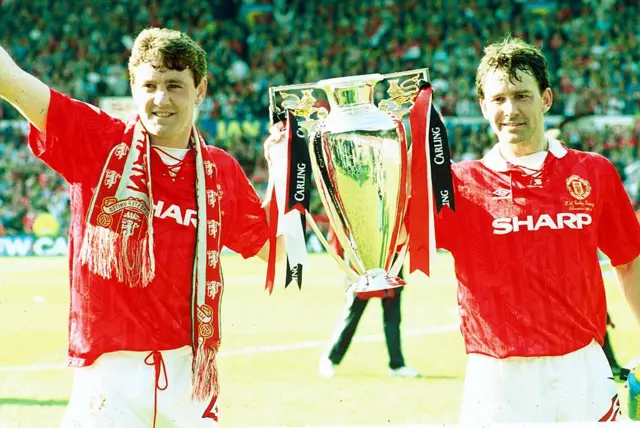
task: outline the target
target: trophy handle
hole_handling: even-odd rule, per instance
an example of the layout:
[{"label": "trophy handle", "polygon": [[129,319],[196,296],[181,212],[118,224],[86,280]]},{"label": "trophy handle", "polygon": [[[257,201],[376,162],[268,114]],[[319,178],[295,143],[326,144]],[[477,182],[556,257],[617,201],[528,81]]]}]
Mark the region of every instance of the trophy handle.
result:
[{"label": "trophy handle", "polygon": [[422,77],[425,81],[429,82],[429,73],[428,68],[419,68],[421,69],[407,70],[409,71],[398,72],[383,74],[384,79],[387,80],[396,78],[401,77],[409,76],[413,76],[417,75]]},{"label": "trophy handle", "polygon": [[359,275],[340,257],[330,250],[330,246],[328,242],[320,230],[315,221],[309,212],[306,212],[305,216],[307,221],[325,249],[336,261],[345,272],[351,281],[355,282],[359,279]]},{"label": "trophy handle", "polygon": [[400,120],[409,113],[415,102],[415,100],[420,89],[420,81],[429,82],[429,73],[427,68],[423,68],[402,72],[383,74],[384,81],[389,82],[389,87],[387,91],[388,97],[381,100],[378,104],[378,108],[391,114]]},{"label": "trophy handle", "polygon": [[314,115],[322,119],[328,117],[328,111],[323,107],[317,107],[316,104],[317,99],[312,94],[314,90],[321,89],[315,84],[306,83],[308,84],[301,84],[278,86],[269,88],[269,112],[271,126],[280,120],[277,116],[278,110],[276,103],[276,95],[280,94],[284,99],[282,103],[282,107],[290,111],[298,118],[300,126],[308,130],[312,128],[317,120],[312,118]]}]

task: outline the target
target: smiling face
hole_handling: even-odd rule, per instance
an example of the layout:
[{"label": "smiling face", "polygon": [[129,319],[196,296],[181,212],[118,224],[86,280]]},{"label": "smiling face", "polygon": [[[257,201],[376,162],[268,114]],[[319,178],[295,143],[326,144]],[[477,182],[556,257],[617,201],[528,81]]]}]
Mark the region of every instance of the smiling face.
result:
[{"label": "smiling face", "polygon": [[484,96],[479,101],[483,115],[490,123],[499,140],[499,144],[510,151],[520,154],[534,153],[545,149],[546,141],[544,134],[544,127],[543,116],[551,106],[553,98],[550,88],[540,90],[537,80],[532,74],[525,71],[518,71],[514,78],[510,79],[507,72],[500,70],[491,70],[485,74],[482,85]]},{"label": "smiling face", "polygon": [[151,143],[158,145],[176,148],[187,148],[196,105],[202,102],[206,93],[207,64],[205,51],[200,47],[186,34],[174,30],[158,28],[149,28],[140,32],[134,42],[128,64],[132,93],[140,120],[151,136]]},{"label": "smiling face", "polygon": [[176,148],[186,148],[188,144],[195,108],[203,99],[206,93],[206,80],[202,79],[199,85],[195,87],[193,73],[189,68],[180,71],[155,67],[148,63],[142,62],[132,70],[132,79],[131,88],[138,114],[145,128],[150,134],[152,144]]}]

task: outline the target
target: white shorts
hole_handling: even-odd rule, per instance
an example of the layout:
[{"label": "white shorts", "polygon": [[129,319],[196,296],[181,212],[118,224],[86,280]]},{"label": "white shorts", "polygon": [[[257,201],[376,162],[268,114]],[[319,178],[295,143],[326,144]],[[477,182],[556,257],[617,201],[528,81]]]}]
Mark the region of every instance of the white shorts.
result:
[{"label": "white shorts", "polygon": [[617,390],[609,364],[599,344],[594,341],[584,348],[562,356],[550,357],[514,357],[503,359],[498,359],[478,354],[470,354],[467,365],[460,417],[460,424],[500,423],[612,421],[620,418],[620,406],[617,394]]},{"label": "white shorts", "polygon": [[[158,363],[159,375],[158,387],[165,390],[156,389],[156,367],[153,363],[154,356],[147,352],[138,352],[124,351],[104,354],[88,367],[74,368],[74,376],[71,396],[60,428],[152,428],[155,414],[155,428],[210,428],[218,426],[213,418],[203,418],[204,414],[210,411],[217,416],[217,403],[193,401],[191,397],[192,387],[191,377],[192,353],[190,346],[178,349],[160,352],[166,371],[166,379],[162,367]],[[156,354],[155,359],[159,363],[161,358]]]}]

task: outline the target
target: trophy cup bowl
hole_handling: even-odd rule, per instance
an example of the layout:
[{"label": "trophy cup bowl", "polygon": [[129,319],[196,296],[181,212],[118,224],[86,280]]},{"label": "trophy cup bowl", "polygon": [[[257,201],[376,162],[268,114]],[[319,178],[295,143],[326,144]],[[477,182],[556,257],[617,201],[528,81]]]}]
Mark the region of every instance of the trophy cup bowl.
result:
[{"label": "trophy cup bowl", "polygon": [[[352,272],[347,272],[354,283],[350,288],[358,297],[385,296],[392,289],[405,284],[397,277],[405,252],[396,257],[399,236],[408,200],[408,136],[402,118],[409,110],[406,105],[411,103],[418,91],[418,80],[427,80],[427,71],[424,69],[391,75],[373,74],[328,79],[312,84],[270,88],[272,107],[277,104],[276,94],[282,98],[280,105],[302,118],[299,125],[304,130],[309,150],[314,180],[327,216]],[[392,96],[376,105],[374,101],[374,87],[382,80],[405,76],[412,77],[399,84],[399,79],[390,79],[389,92]],[[317,106],[312,90],[325,93],[330,110]],[[329,253],[338,261],[338,256],[329,248],[322,236],[318,236]],[[291,95],[292,89],[301,90],[303,96]],[[310,221],[315,233],[320,233],[314,223]]]}]

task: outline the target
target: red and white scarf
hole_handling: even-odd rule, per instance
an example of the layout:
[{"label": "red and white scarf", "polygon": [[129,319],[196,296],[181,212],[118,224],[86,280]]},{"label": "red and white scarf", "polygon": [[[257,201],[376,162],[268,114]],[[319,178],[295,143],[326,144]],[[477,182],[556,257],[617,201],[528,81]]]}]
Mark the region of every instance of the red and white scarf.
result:
[{"label": "red and white scarf", "polygon": [[[155,273],[153,230],[153,198],[150,167],[150,139],[141,122],[137,121],[128,125],[122,142],[111,150],[94,193],[86,220],[86,229],[80,253],[81,263],[88,266],[89,271],[104,278],[114,278],[133,287],[146,287],[153,280]],[[204,141],[194,125],[189,143],[196,152],[196,189],[198,222],[196,252],[193,266],[192,301],[193,398],[202,401],[217,397],[219,389],[216,364],[216,355],[220,345],[220,307],[223,285],[219,261],[221,246],[221,213],[220,204],[223,193],[218,182],[217,169],[206,148]]]}]

